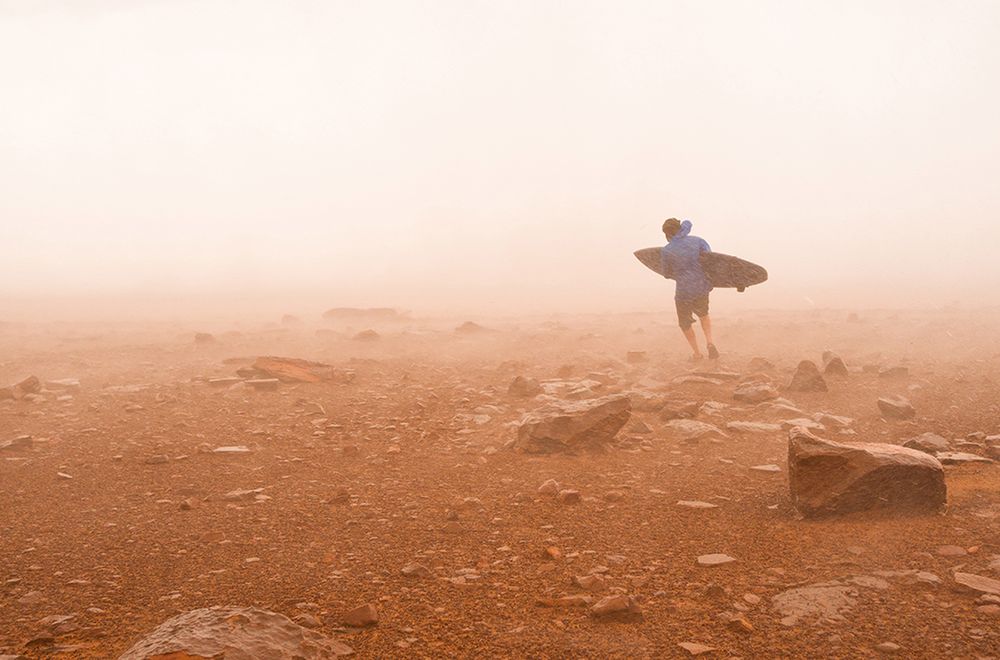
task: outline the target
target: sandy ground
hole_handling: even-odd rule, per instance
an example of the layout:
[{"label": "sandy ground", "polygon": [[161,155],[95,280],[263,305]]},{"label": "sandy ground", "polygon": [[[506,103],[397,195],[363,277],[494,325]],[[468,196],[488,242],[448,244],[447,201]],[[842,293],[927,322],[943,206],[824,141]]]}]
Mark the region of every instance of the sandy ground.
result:
[{"label": "sandy ground", "polygon": [[[875,657],[887,641],[907,658],[974,658],[1000,656],[1000,615],[952,582],[955,569],[1000,579],[1000,470],[995,463],[947,467],[948,507],[943,514],[913,517],[871,513],[818,521],[801,520],[789,502],[786,465],[787,437],[782,431],[687,443],[669,436],[655,412],[634,412],[653,433],[621,432],[621,445],[599,454],[530,456],[504,449],[518,419],[541,401],[508,397],[507,386],[516,374],[554,380],[565,365],[571,382],[599,372],[605,382],[599,393],[643,390],[726,404],[697,418],[712,424],[782,419],[732,400],[733,383],[675,385],[670,380],[692,369],[667,312],[660,316],[562,317],[555,319],[474,319],[491,330],[462,336],[453,330],[463,319],[432,319],[374,326],[382,338],[366,343],[351,338],[366,327],[264,326],[9,324],[0,326],[0,385],[34,374],[41,379],[78,378],[82,387],[69,398],[46,392],[41,402],[0,401],[0,441],[30,433],[33,449],[0,452],[0,655],[111,658],[177,612],[215,605],[254,605],[295,617],[308,614],[362,657],[687,657],[682,641],[715,647],[714,657]],[[762,356],[775,363],[774,382],[785,384],[797,362],[834,349],[853,370],[847,380],[830,380],[830,392],[785,395],[806,413],[828,412],[852,417],[854,437],[825,433],[833,439],[895,442],[932,430],[950,439],[1000,430],[1000,311],[935,310],[920,312],[863,312],[855,324],[841,311],[745,313],[715,320],[722,360],[706,367],[746,373],[750,358]],[[354,378],[320,384],[284,384],[274,393],[209,387],[203,379],[233,375],[240,364],[225,359],[280,354],[328,362]],[[538,598],[584,593],[571,579],[597,571],[614,588],[641,600],[642,620],[599,620],[582,608],[540,607]],[[783,623],[772,599],[791,588],[830,581],[852,584],[851,602],[838,616]],[[906,393],[917,409],[916,420],[890,423],[878,415],[877,396]],[[377,606],[380,623],[360,630],[342,627],[342,613],[366,601]],[[582,493],[583,502],[566,505],[535,491],[550,477]],[[932,587],[880,572],[916,569],[934,573],[942,583]],[[865,365],[908,366],[909,377],[889,380],[860,370]],[[68,632],[53,636],[42,619],[52,615],[76,615]],[[737,561],[714,568],[700,567],[696,557],[723,552]],[[736,630],[719,615],[742,610],[753,631]],[[416,579],[400,573],[411,561],[425,565],[433,575]],[[237,489],[264,489],[247,500],[228,501],[223,495]],[[714,510],[678,507],[679,499],[714,503]],[[212,448],[245,445],[249,453],[217,455]],[[195,331],[214,332],[215,344],[195,345]],[[648,362],[629,364],[627,351],[647,351]],[[941,554],[941,546],[959,546],[966,555]],[[753,471],[760,464],[776,464],[780,472]],[[558,560],[542,556],[551,545],[559,549]]]}]

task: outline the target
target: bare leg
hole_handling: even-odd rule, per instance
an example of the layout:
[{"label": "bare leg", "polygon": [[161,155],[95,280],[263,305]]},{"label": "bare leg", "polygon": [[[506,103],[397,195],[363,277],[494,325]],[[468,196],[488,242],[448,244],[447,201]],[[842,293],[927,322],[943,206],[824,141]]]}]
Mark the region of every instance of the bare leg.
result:
[{"label": "bare leg", "polygon": [[706,343],[710,345],[714,344],[712,336],[712,330],[711,319],[709,315],[700,317],[700,321],[702,329],[706,339]]},{"label": "bare leg", "polygon": [[705,336],[708,350],[708,357],[716,361],[719,357],[719,353],[713,342],[711,320],[709,315],[706,315],[700,318],[702,329]]},{"label": "bare leg", "polygon": [[681,327],[683,333],[689,344],[693,352],[694,357],[698,358],[703,357],[698,346],[696,335],[693,326]]}]

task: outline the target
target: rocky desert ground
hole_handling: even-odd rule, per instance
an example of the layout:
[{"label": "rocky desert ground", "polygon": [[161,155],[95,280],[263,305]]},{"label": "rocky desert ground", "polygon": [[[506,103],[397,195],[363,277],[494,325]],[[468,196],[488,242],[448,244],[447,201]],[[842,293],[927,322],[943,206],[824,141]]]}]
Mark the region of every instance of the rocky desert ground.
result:
[{"label": "rocky desert ground", "polygon": [[[661,314],[538,318],[427,318],[382,312],[303,313],[266,323],[5,323],[0,330],[0,434],[0,658],[211,657],[234,638],[243,640],[242,655],[231,648],[223,657],[357,657],[718,658],[1000,658],[1000,468],[1000,310],[741,312],[715,317],[721,360],[691,363],[667,307]],[[790,464],[789,444],[803,439],[837,455],[811,475]],[[875,457],[840,445],[908,443],[918,449]],[[796,468],[801,491],[789,488]]]}]

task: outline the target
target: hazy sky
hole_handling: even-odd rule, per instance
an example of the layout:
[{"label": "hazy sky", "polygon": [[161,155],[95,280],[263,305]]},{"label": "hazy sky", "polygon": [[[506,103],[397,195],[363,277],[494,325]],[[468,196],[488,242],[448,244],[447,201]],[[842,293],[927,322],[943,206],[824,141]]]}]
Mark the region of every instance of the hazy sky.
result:
[{"label": "hazy sky", "polygon": [[672,287],[641,268],[630,252],[662,241],[659,225],[668,216],[688,218],[717,251],[737,254],[769,267],[771,281],[740,296],[729,290],[716,295],[720,305],[844,307],[1000,303],[1000,1],[542,1],[183,1],[0,0],[0,294],[8,301],[61,293],[226,293],[253,297],[300,291],[334,304],[548,310],[668,308]]}]

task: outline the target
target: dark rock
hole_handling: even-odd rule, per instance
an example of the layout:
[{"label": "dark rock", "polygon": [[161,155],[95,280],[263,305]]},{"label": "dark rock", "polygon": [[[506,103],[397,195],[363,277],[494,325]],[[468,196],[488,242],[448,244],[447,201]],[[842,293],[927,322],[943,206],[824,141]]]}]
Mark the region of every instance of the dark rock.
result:
[{"label": "dark rock", "polygon": [[793,504],[803,515],[811,517],[873,509],[888,509],[922,511],[936,511],[945,504],[946,492],[943,467],[937,459],[925,453],[896,445],[872,443],[844,444],[824,440],[801,428],[790,429],[788,460],[790,490]]},{"label": "dark rock", "polygon": [[809,360],[803,360],[799,364],[788,386],[789,391],[808,392],[827,391],[827,386],[823,377],[815,363]]}]

